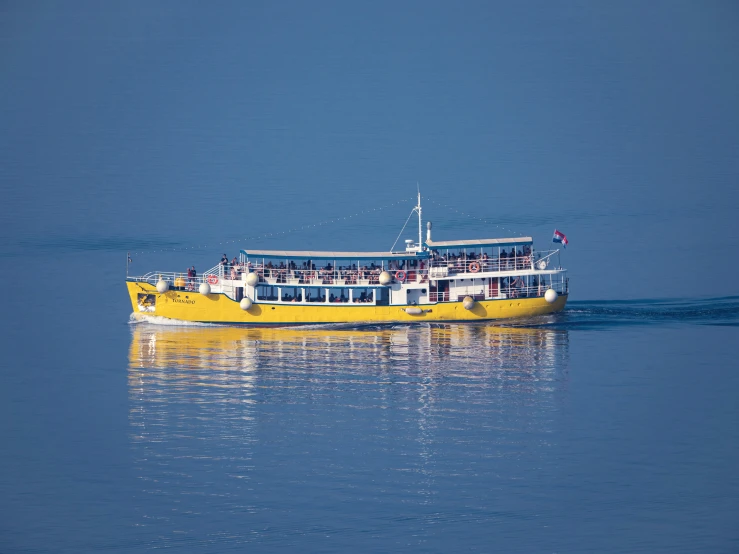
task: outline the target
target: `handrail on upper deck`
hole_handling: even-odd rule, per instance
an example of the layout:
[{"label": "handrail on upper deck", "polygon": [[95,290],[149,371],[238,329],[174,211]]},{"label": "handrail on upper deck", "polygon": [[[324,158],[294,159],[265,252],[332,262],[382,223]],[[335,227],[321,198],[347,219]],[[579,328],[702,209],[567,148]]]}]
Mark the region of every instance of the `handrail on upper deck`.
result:
[{"label": "handrail on upper deck", "polygon": [[[370,268],[364,266],[360,268],[339,267],[312,269],[296,269],[249,263],[241,263],[234,266],[229,265],[227,270],[224,265],[219,264],[194,278],[188,277],[186,273],[154,271],[140,277],[129,277],[128,280],[146,281],[153,285],[161,279],[165,279],[178,289],[177,282],[193,283],[197,285],[204,282],[214,285],[220,284],[224,281],[238,281],[244,279],[246,274],[253,272],[257,274],[260,284],[296,286],[344,285],[351,286],[380,286],[379,279],[382,267]],[[400,270],[389,270],[394,282],[413,283],[425,283],[429,281],[462,276],[472,277],[512,271],[542,271],[547,268],[536,267],[542,260],[547,260],[559,250],[555,250],[547,253],[536,253],[526,256],[516,256],[509,258],[492,258],[469,259],[461,258],[449,260],[439,259],[426,261],[423,267]]]}]

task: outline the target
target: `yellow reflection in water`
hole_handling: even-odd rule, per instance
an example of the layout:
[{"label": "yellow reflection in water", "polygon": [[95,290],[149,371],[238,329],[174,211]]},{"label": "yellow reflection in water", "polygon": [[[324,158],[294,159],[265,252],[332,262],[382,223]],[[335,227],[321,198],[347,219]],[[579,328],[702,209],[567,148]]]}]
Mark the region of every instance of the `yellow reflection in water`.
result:
[{"label": "yellow reflection in water", "polygon": [[[258,370],[260,358],[283,358],[294,361],[329,359],[338,351],[349,360],[415,362],[433,362],[448,357],[476,365],[483,362],[490,368],[515,366],[521,370],[529,365],[546,366],[554,363],[556,355],[567,342],[567,332],[538,328],[461,325],[405,326],[354,330],[291,328],[188,327],[164,326],[139,324],[134,327],[129,354],[130,369],[188,368],[251,371]],[[454,371],[465,365],[455,364]]]},{"label": "yellow reflection in water", "polygon": [[[199,495],[232,501],[241,512],[257,510],[257,504],[248,505],[254,472],[266,480],[272,475],[264,459],[274,455],[285,461],[304,455],[304,449],[351,448],[384,449],[391,443],[402,449],[402,456],[388,450],[388,457],[396,461],[391,471],[419,475],[414,487],[421,503],[433,502],[437,492],[439,450],[452,448],[474,458],[516,455],[518,437],[548,431],[556,405],[553,392],[567,367],[568,332],[548,329],[473,325],[442,325],[386,327],[352,330],[307,328],[182,327],[141,324],[133,326],[128,369],[131,436],[135,468],[142,482],[142,493],[164,498],[176,491],[187,491],[170,502],[163,502],[161,512],[145,513],[147,519],[197,511]],[[333,471],[341,472],[342,455],[337,453]],[[214,482],[213,467],[228,478]],[[460,436],[446,432],[450,424]],[[441,459],[450,460],[447,449]]]}]

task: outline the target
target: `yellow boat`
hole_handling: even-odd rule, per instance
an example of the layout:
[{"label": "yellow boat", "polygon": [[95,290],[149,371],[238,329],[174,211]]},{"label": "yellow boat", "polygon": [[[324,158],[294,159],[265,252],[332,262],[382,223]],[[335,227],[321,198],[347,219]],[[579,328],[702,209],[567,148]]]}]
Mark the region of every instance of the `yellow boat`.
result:
[{"label": "yellow boat", "polygon": [[427,223],[427,237],[423,242],[420,193],[414,211],[418,216],[418,241],[406,240],[403,251],[366,252],[241,250],[238,263],[218,265],[199,276],[168,272],[155,271],[140,277],[127,277],[127,286],[135,317],[145,319],[152,316],[184,321],[235,325],[268,326],[319,324],[345,324],[479,321],[529,317],[560,311],[565,307],[569,292],[566,270],[558,266],[559,250],[534,251],[532,237],[435,241],[431,240],[431,222]]}]

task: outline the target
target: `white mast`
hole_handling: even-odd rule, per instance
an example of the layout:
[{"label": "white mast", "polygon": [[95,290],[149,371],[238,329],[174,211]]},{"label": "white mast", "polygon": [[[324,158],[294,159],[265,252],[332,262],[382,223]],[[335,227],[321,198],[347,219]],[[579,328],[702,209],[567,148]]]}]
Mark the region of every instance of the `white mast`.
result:
[{"label": "white mast", "polygon": [[423,251],[422,230],[422,212],[421,203],[420,186],[418,189],[418,203],[416,208],[418,215],[418,230],[419,234],[418,251],[421,252]]},{"label": "white mast", "polygon": [[415,211],[418,215],[418,226],[419,238],[417,246],[411,246],[413,240],[409,239],[406,242],[406,251],[414,251],[423,252],[422,219],[422,213],[421,202],[420,187],[418,188],[417,205],[413,208],[394,243],[390,250],[391,253],[397,243]]}]

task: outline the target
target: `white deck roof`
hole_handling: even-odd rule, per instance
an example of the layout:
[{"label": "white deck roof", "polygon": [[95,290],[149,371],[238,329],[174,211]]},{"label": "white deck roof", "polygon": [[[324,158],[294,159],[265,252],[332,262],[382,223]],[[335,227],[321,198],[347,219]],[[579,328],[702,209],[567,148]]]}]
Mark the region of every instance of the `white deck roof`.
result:
[{"label": "white deck roof", "polygon": [[431,249],[452,248],[497,247],[527,245],[533,244],[533,237],[522,237],[518,238],[481,239],[465,240],[439,241],[426,241],[426,245]]},{"label": "white deck roof", "polygon": [[275,258],[284,259],[293,258],[317,260],[328,260],[345,259],[360,260],[383,259],[423,259],[428,258],[428,253],[406,252],[352,252],[330,251],[295,251],[273,250],[253,250],[241,250],[241,253],[251,258]]}]

